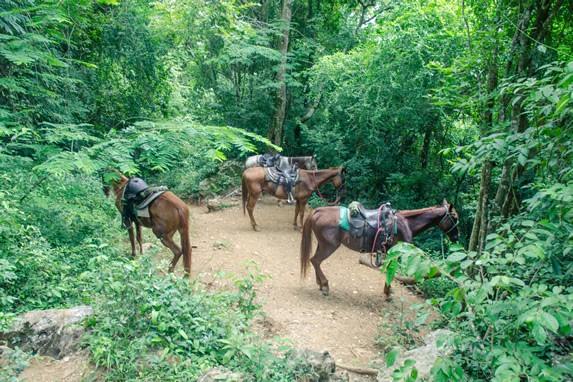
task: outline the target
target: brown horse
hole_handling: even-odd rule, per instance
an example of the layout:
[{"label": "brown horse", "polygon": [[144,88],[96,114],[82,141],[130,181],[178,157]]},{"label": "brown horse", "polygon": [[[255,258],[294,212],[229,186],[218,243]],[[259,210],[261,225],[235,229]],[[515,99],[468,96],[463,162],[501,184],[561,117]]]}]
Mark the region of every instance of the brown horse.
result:
[{"label": "brown horse", "polygon": [[[340,194],[345,193],[346,174],[346,170],[343,165],[339,167],[334,167],[324,170],[300,170],[300,182],[293,187],[293,195],[296,202],[293,225],[298,228],[297,221],[297,217],[300,213],[300,227],[302,227],[305,210],[308,201],[314,190],[326,183],[331,181]],[[242,177],[242,191],[243,211],[245,215],[245,207],[249,214],[251,225],[255,231],[260,231],[254,218],[253,213],[256,203],[260,195],[263,191],[280,199],[288,199],[288,195],[282,186],[277,187],[274,183],[265,180],[265,168],[259,167],[254,167],[244,170]]]},{"label": "brown horse", "polygon": [[[192,251],[189,239],[189,208],[183,201],[174,194],[168,191],[162,194],[149,205],[149,213],[150,217],[140,217],[135,220],[136,236],[139,247],[140,253],[142,252],[142,226],[151,228],[156,237],[160,239],[161,243],[172,251],[173,257],[169,267],[169,272],[172,272],[182,254],[186,277],[191,274],[191,263]],[[111,169],[120,177],[111,182],[111,187],[104,184],[104,192],[108,197],[111,191],[115,194],[115,205],[121,214],[123,210],[122,200],[122,196],[129,179],[120,172],[114,169]],[[131,223],[128,229],[132,252],[132,257],[136,256],[135,242],[133,225]],[[179,232],[181,241],[181,248],[174,242],[173,237],[176,232]]]},{"label": "brown horse", "polygon": [[[362,237],[353,238],[348,231],[339,226],[340,214],[340,207],[334,206],[332,207],[321,207],[316,209],[309,215],[304,224],[302,235],[300,254],[301,270],[301,277],[305,278],[309,261],[315,269],[316,281],[324,295],[329,295],[328,280],[321,269],[320,264],[339,248],[341,244],[354,251],[360,252],[362,245]],[[443,205],[414,210],[407,210],[396,212],[396,218],[397,232],[388,248],[400,241],[412,243],[414,237],[424,231],[437,225],[442,232],[446,233],[452,242],[456,242],[459,236],[458,215],[454,207],[444,199]],[[314,256],[310,258],[312,243],[311,231],[315,233],[318,243]],[[385,295],[389,296],[390,286],[385,284],[384,291]]]}]

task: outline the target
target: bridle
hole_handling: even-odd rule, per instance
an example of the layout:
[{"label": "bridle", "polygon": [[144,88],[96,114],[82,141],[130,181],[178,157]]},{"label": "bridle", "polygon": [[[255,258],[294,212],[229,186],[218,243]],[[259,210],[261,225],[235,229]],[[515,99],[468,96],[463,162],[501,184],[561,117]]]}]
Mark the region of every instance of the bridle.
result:
[{"label": "bridle", "polygon": [[334,201],[332,202],[328,202],[323,196],[320,191],[317,180],[316,179],[316,171],[312,171],[315,185],[315,187],[319,196],[323,202],[330,206],[334,205],[340,201],[342,194],[340,194],[338,190],[342,189],[345,185],[346,181],[345,177],[344,180],[341,175],[341,171],[339,168],[336,176],[340,177],[341,184],[339,188],[337,190],[338,195]]},{"label": "bridle", "polygon": [[458,226],[459,222],[459,220],[456,221],[452,216],[449,211],[449,208],[445,205],[444,204],[445,211],[446,211],[444,216],[440,221],[438,224],[439,227],[447,218],[451,223],[451,227],[446,231],[442,231],[446,234],[448,234],[451,232]]}]

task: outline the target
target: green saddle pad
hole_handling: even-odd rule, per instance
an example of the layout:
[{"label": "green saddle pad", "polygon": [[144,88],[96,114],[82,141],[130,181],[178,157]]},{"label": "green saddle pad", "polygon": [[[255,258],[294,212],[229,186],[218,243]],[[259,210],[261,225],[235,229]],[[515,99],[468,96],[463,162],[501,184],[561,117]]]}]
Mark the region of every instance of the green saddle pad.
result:
[{"label": "green saddle pad", "polygon": [[350,227],[348,217],[348,208],[344,207],[345,206],[340,206],[339,209],[340,209],[340,213],[339,226],[345,230],[349,231]]}]

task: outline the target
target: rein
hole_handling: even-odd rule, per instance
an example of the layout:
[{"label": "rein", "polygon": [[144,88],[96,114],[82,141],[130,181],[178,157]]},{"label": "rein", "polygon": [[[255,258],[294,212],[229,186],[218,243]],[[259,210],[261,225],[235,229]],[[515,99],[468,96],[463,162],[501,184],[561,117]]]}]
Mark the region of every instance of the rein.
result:
[{"label": "rein", "polygon": [[[319,196],[323,202],[330,206],[337,204],[341,197],[340,193],[333,202],[328,202],[323,196],[320,191],[317,180],[316,179],[316,171],[312,171],[315,185],[315,187]],[[340,172],[337,172],[339,173],[335,176],[340,176]],[[342,188],[344,184],[340,184],[342,185],[338,188]],[[337,192],[338,194],[338,189]]]}]

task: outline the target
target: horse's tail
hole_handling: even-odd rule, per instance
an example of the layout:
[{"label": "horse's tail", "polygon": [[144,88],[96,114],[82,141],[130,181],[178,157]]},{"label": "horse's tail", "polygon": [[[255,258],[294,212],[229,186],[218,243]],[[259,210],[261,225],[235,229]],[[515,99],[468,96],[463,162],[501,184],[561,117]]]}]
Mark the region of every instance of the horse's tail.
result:
[{"label": "horse's tail", "polygon": [[242,202],[244,217],[246,213],[246,211],[245,210],[248,197],[248,189],[246,180],[244,175],[243,173],[242,182]]},{"label": "horse's tail", "polygon": [[185,275],[190,277],[191,273],[192,257],[192,248],[190,243],[189,232],[189,208],[185,205],[178,209],[180,217],[181,224],[179,230],[181,241],[181,247],[183,259],[183,263],[185,271]]},{"label": "horse's tail", "polygon": [[312,233],[313,217],[316,211],[312,211],[308,216],[305,221],[303,226],[300,253],[301,279],[305,279],[308,266],[310,259],[310,255],[312,247]]}]

